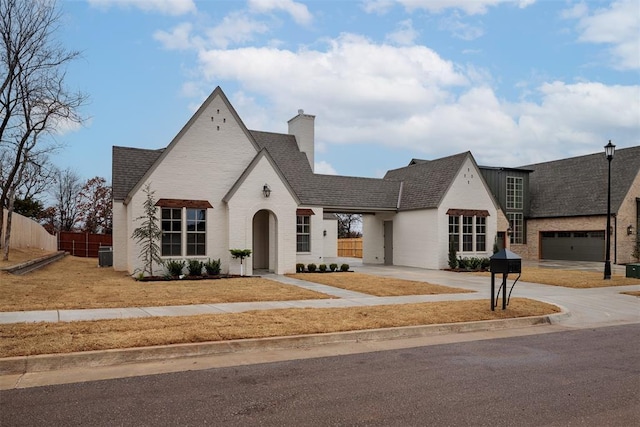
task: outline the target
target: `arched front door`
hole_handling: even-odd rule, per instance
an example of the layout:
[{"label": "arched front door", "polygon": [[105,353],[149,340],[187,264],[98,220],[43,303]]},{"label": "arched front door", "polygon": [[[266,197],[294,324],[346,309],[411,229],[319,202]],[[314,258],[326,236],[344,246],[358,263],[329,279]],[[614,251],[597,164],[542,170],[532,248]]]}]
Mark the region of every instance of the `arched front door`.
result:
[{"label": "arched front door", "polygon": [[276,240],[276,223],[275,216],[270,210],[260,210],[254,215],[253,222],[253,232],[252,230],[253,239],[252,243],[253,249],[252,257],[253,263],[253,270],[265,270],[274,271],[276,254],[275,244]]}]

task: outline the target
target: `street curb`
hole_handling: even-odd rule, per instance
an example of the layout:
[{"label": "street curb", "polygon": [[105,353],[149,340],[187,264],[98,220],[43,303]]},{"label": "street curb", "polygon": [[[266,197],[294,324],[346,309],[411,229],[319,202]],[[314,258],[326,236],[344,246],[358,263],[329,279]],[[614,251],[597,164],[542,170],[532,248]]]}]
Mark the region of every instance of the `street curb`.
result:
[{"label": "street curb", "polygon": [[10,357],[0,359],[0,375],[21,374],[61,370],[82,367],[98,367],[157,361],[168,359],[208,356],[242,352],[304,348],[328,344],[413,338],[450,333],[460,333],[517,328],[547,324],[555,324],[571,314],[563,308],[561,313],[541,316],[470,322],[403,327],[296,336],[234,340],[213,342],[178,344],[160,346],[80,352],[73,353]]}]

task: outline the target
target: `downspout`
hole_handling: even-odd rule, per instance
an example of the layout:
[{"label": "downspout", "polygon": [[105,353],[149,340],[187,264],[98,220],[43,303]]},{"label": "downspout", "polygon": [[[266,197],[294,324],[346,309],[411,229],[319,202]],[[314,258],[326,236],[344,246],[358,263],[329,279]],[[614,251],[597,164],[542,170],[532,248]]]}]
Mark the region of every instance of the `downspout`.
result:
[{"label": "downspout", "polygon": [[404,181],[401,181],[400,183],[400,187],[398,197],[396,209],[399,210],[401,203],[402,195],[403,191],[403,187]]}]

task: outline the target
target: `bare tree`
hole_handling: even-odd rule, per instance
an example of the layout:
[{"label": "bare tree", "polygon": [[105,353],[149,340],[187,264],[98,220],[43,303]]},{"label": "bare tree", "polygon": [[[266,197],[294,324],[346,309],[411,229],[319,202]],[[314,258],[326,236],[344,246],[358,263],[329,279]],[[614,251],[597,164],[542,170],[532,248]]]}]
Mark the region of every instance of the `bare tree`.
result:
[{"label": "bare tree", "polygon": [[54,223],[58,231],[73,231],[79,220],[79,207],[78,205],[79,195],[82,189],[82,184],[80,178],[72,169],[57,170],[55,183],[52,189],[52,196],[55,201],[55,212],[57,216]]},{"label": "bare tree", "polygon": [[[80,93],[70,93],[65,86],[66,65],[78,57],[78,52],[65,50],[54,38],[61,17],[53,0],[0,0],[0,149],[5,160],[0,175],[0,206],[7,206],[10,216],[14,198],[26,170],[26,165],[36,153],[36,147],[51,141],[59,128],[70,123],[78,123],[82,121],[77,109],[86,102],[86,96]],[[4,259],[8,259],[9,228],[4,239],[5,244]],[[0,233],[3,229],[3,220],[0,214]]]},{"label": "bare tree", "polygon": [[361,230],[362,216],[359,214],[350,214],[345,213],[341,214],[336,214],[338,221],[338,238],[353,238],[362,236]]},{"label": "bare tree", "polygon": [[112,195],[111,186],[108,186],[105,179],[101,177],[94,177],[86,182],[79,194],[78,200],[79,220],[82,224],[83,231],[91,233],[99,233],[111,234],[113,221],[112,208]]}]

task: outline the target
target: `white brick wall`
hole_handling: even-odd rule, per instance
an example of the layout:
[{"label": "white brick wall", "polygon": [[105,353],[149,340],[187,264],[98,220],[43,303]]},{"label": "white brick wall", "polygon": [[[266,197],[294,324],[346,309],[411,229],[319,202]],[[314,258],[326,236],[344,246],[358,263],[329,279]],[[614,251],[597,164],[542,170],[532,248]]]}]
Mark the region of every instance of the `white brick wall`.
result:
[{"label": "white brick wall", "polygon": [[458,252],[458,256],[465,257],[487,257],[492,256],[493,242],[498,230],[498,223],[499,219],[498,210],[489,190],[482,179],[481,174],[472,161],[468,158],[439,206],[438,215],[439,248],[437,256],[439,269],[448,268],[448,217],[445,213],[450,209],[488,210],[489,215],[486,219],[486,252]]},{"label": "white brick wall", "polygon": [[[115,220],[121,221],[123,215],[114,209],[114,232],[119,235],[117,240],[127,239],[129,248],[125,256],[127,260],[126,268],[130,273],[142,266],[138,258],[140,250],[129,237],[137,226],[133,219],[143,215],[142,204],[146,197],[141,189],[149,182],[156,200],[162,198],[208,200],[214,208],[207,211],[207,254],[204,258],[221,259],[224,272],[230,264],[229,245],[229,222],[226,205],[222,199],[254,158],[257,152],[240,125],[234,119],[222,98],[216,96],[174,144],[161,162],[133,197],[127,207],[128,227],[126,234]],[[123,269],[122,256],[114,246],[114,268]]]},{"label": "white brick wall", "polygon": [[326,231],[326,236],[323,236],[323,256],[326,258],[330,258],[337,257],[338,233],[337,219],[330,219],[332,220],[324,219],[323,222],[323,232]]},{"label": "white brick wall", "polygon": [[[272,167],[266,157],[262,157],[231,198],[228,204],[229,220],[228,234],[229,244],[227,249],[253,249],[253,218],[258,211],[265,210],[270,211],[270,269],[279,274],[295,272],[296,255],[295,250],[295,227],[297,203]],[[232,274],[239,274],[239,260],[231,260],[229,269]],[[269,198],[263,197],[262,188],[266,182],[272,190]],[[247,259],[245,266],[245,275],[252,274],[252,261]]]},{"label": "white brick wall", "polygon": [[377,213],[376,215],[368,214],[363,214],[363,263],[370,264],[384,264],[384,221],[391,220],[395,220],[396,214],[392,213]]}]

